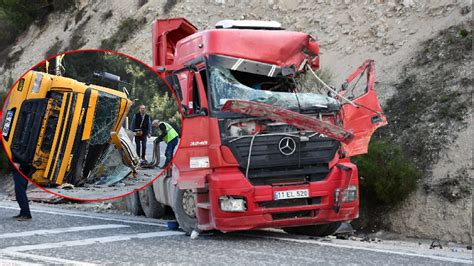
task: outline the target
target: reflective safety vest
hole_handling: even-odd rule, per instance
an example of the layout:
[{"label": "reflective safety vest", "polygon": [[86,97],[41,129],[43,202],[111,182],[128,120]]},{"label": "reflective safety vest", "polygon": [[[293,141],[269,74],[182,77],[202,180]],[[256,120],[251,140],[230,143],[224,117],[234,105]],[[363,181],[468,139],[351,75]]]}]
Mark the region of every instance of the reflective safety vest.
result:
[{"label": "reflective safety vest", "polygon": [[177,132],[172,126],[165,122],[160,122],[160,124],[164,124],[166,128],[167,132],[168,133],[164,136],[163,141],[166,143],[168,143],[175,138],[178,137],[178,133]]}]

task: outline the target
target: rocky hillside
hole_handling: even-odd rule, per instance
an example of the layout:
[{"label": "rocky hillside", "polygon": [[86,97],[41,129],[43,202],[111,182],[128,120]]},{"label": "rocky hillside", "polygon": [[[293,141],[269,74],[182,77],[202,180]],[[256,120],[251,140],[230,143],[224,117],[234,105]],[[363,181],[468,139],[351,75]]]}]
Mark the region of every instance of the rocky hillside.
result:
[{"label": "rocky hillside", "polygon": [[450,1],[380,0],[376,1],[290,0],[235,1],[219,0],[148,0],[114,0],[96,1],[79,0],[72,11],[65,13],[54,13],[48,16],[46,23],[31,26],[17,41],[0,64],[0,84],[5,89],[26,70],[46,57],[68,49],[91,48],[111,48],[131,55],[147,63],[151,63],[151,37],[150,24],[154,19],[179,16],[185,17],[201,29],[212,28],[217,21],[228,18],[237,19],[277,20],[289,30],[309,32],[321,42],[321,65],[334,74],[334,85],[338,84],[367,58],[375,59],[377,88],[385,105],[391,125],[390,133],[392,140],[402,144],[417,166],[425,173],[418,190],[406,201],[386,216],[385,222],[389,229],[410,236],[471,242],[471,185],[472,172],[470,131],[472,131],[471,114],[472,79],[469,71],[472,67],[471,49],[467,42],[472,40],[471,9],[472,2],[467,0]]},{"label": "rocky hillside", "polygon": [[398,93],[388,101],[388,115],[393,122],[387,129],[393,140],[400,143],[420,169],[426,173],[419,190],[388,216],[393,230],[414,236],[432,233],[438,238],[454,239],[464,242],[471,242],[471,236],[468,231],[471,227],[472,189],[472,137],[473,127],[471,115],[472,111],[472,21],[466,23],[452,26],[440,32],[437,36],[422,43],[421,49],[405,68],[396,87]]}]

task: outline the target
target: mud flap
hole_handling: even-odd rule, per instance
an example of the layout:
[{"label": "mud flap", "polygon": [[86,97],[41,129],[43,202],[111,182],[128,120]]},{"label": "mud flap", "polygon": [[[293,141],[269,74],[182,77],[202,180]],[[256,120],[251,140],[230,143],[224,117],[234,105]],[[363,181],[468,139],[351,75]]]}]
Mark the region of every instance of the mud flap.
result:
[{"label": "mud flap", "polygon": [[343,124],[343,128],[347,131],[351,132],[353,136],[349,142],[341,142],[345,153],[348,157],[367,153],[369,144],[371,137],[377,128],[381,127],[387,124],[387,120],[382,111],[375,89],[375,83],[374,60],[368,60],[346,79],[341,92],[344,93],[345,89],[352,80],[359,75],[366,75],[367,81],[367,86],[365,92],[353,100],[354,106],[349,103],[345,103],[341,110],[341,115]]}]

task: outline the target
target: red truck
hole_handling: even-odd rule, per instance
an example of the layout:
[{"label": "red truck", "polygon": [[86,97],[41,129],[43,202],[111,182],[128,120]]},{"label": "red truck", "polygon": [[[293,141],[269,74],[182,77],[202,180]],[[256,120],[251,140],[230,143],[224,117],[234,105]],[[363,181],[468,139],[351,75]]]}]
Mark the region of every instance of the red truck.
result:
[{"label": "red truck", "polygon": [[[155,20],[152,30],[153,46],[153,67],[169,84],[181,102],[183,118],[183,126],[180,144],[169,171],[148,188],[140,192],[141,205],[148,216],[157,217],[163,213],[163,205],[171,206],[182,229],[188,233],[194,230],[210,230],[231,231],[264,228],[281,228],[288,232],[324,236],[334,233],[341,223],[358,218],[359,210],[358,168],[349,160],[351,156],[366,153],[371,136],[377,128],[387,124],[375,91],[374,63],[369,59],[347,78],[339,92],[328,86],[314,73],[319,67],[319,45],[309,34],[284,30],[279,23],[271,21],[239,21],[225,20],[218,23],[215,29],[200,31],[184,18]],[[353,96],[352,80],[364,77],[361,96]],[[316,93],[317,84],[324,84],[325,93]]]}]

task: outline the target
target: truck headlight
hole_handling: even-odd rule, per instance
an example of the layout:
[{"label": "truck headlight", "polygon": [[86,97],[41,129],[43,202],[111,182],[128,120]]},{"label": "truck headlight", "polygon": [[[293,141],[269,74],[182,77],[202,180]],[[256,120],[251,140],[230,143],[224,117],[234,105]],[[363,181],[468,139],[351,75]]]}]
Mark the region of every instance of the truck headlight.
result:
[{"label": "truck headlight", "polygon": [[[342,198],[342,202],[351,202],[356,200],[357,198],[357,186],[350,186],[345,190],[344,190]],[[337,201],[339,197],[340,189],[336,189],[335,194],[335,200],[337,203]]]},{"label": "truck headlight", "polygon": [[342,201],[345,202],[351,202],[356,200],[357,198],[357,187],[355,186],[349,186],[344,192]]},{"label": "truck headlight", "polygon": [[35,93],[39,93],[43,76],[42,74],[37,73],[36,76],[33,87],[32,88],[32,92]]},{"label": "truck headlight", "polygon": [[222,211],[229,212],[242,212],[246,211],[246,200],[243,198],[238,198],[231,196],[221,196],[219,199],[220,203],[220,207]]}]

